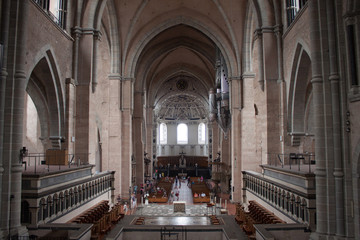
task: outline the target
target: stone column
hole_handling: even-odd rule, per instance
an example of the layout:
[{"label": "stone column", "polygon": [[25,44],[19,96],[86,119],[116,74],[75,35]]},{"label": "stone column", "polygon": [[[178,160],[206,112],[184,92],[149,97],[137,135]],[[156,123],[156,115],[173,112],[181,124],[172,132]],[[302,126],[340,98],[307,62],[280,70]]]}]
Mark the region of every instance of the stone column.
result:
[{"label": "stone column", "polygon": [[342,115],[340,111],[341,100],[340,93],[340,80],[337,63],[337,54],[336,50],[338,45],[337,43],[335,26],[336,28],[335,15],[335,4],[333,0],[327,0],[327,14],[328,39],[329,47],[329,58],[330,72],[329,79],[331,86],[331,101],[332,105],[333,129],[333,140],[334,165],[335,189],[336,221],[336,235],[341,236],[345,236],[345,225],[344,202],[344,196],[343,181],[344,175],[342,163],[342,151],[341,140],[342,136],[341,131],[341,121],[340,116]]},{"label": "stone column", "polygon": [[259,76],[258,80],[261,90],[264,90],[264,59],[263,44],[262,29],[256,29],[256,39],[258,47],[258,60]]},{"label": "stone column", "polygon": [[275,31],[277,47],[277,51],[278,73],[278,77],[277,81],[279,92],[279,121],[280,149],[280,153],[284,154],[285,150],[285,146],[286,124],[286,119],[285,115],[286,109],[286,86],[283,75],[283,63],[282,42],[282,26],[277,25],[276,27],[275,25]]},{"label": "stone column", "polygon": [[75,131],[76,127],[75,123],[76,119],[76,87],[74,79],[70,78],[65,79],[66,89],[66,113],[65,122],[66,136],[65,134],[66,141],[65,145],[63,147],[64,149],[68,149],[68,154],[73,154],[75,150]]},{"label": "stone column", "polygon": [[256,147],[256,112],[254,106],[255,93],[254,86],[255,73],[243,73],[243,97],[243,107],[241,111],[241,158],[241,170],[251,170],[255,171],[261,163],[260,161],[256,161],[256,155],[255,157],[256,150],[255,145]]},{"label": "stone column", "polygon": [[20,149],[22,148],[23,134],[24,101],[26,85],[25,58],[27,27],[28,1],[9,1],[10,7],[10,22],[15,23],[10,25],[8,36],[10,40],[8,46],[7,58],[8,57],[9,76],[6,80],[4,115],[4,119],[8,119],[4,124],[4,135],[3,142],[7,143],[4,147],[1,157],[3,161],[4,171],[2,186],[1,221],[0,223],[1,231],[8,232],[12,235],[17,235],[21,236],[27,234],[26,228],[21,226],[20,218],[21,204],[21,184],[22,166],[20,162]]},{"label": "stone column", "polygon": [[221,148],[221,160],[224,164],[222,167],[222,171],[221,176],[222,174],[221,183],[221,190],[224,194],[225,193],[229,190],[229,182],[231,174],[231,169],[228,167],[230,167],[232,163],[231,150],[231,141],[230,143],[231,137],[231,132],[230,132],[226,134],[228,135],[225,139],[225,134],[220,134],[222,135]]},{"label": "stone column", "polygon": [[242,169],[241,146],[242,142],[241,141],[241,119],[242,97],[242,82],[240,77],[230,77],[230,98],[231,106],[230,104],[231,118],[231,147],[231,163],[232,167],[231,170],[232,184],[231,182],[232,201],[236,202],[240,202],[242,198]]},{"label": "stone column", "polygon": [[143,109],[142,105],[143,101],[142,102],[143,93],[141,92],[135,92],[134,95],[134,104],[137,104],[134,108],[133,121],[133,135],[134,152],[133,152],[136,162],[136,184],[139,185],[143,183],[144,183],[144,175],[145,171],[144,160],[144,148],[142,127],[143,125]]},{"label": "stone column", "polygon": [[322,61],[322,52],[320,43],[321,39],[319,22],[318,7],[318,1],[310,1],[308,4],[308,9],[310,17],[310,28],[311,48],[312,70],[312,78],[311,82],[313,87],[313,103],[315,119],[314,127],[315,135],[315,145],[316,167],[315,173],[316,177],[316,217],[317,219],[316,232],[311,235],[311,239],[322,239],[327,233],[327,198],[326,163],[325,146],[324,123],[323,77],[321,69]]},{"label": "stone column", "polygon": [[36,207],[29,207],[29,208],[31,215],[31,225],[29,225],[33,228],[36,228],[38,225],[39,220],[38,218],[39,206],[34,206]]},{"label": "stone column", "polygon": [[77,68],[78,76],[78,83],[76,89],[76,138],[75,145],[76,159],[80,158],[82,163],[91,162],[89,157],[95,158],[95,153],[91,154],[94,156],[89,155],[91,146],[93,144],[90,139],[90,126],[91,98],[91,91],[90,87],[91,81],[91,76],[92,51],[91,51],[93,43],[93,31],[83,31],[80,40],[79,53],[78,70]]},{"label": "stone column", "polygon": [[121,89],[121,76],[117,74],[113,74],[109,76],[109,119],[108,154],[108,161],[103,162],[103,169],[111,169],[115,171],[115,179],[114,183],[115,193],[116,196],[121,193],[121,188],[120,181],[122,174],[122,163],[121,159],[122,155],[122,149],[123,149],[121,141],[122,136],[121,124],[121,107],[120,103]]},{"label": "stone column", "polygon": [[98,83],[97,78],[97,55],[99,42],[101,39],[101,35],[102,35],[100,31],[98,30],[94,30],[93,41],[93,51],[92,64],[93,62],[92,71],[92,90],[93,94],[96,90],[96,87]]},{"label": "stone column", "polygon": [[[7,66],[8,42],[9,32],[10,10],[10,0],[2,1],[2,5],[1,22],[1,34],[2,36],[1,41],[3,45],[3,56],[1,60],[0,79],[0,139],[0,186],[4,192],[3,185],[3,178],[4,170],[3,166],[4,154],[3,155],[4,149],[4,128],[5,122],[4,120],[5,114],[6,84],[8,75]],[[3,230],[5,228],[0,220],[0,239],[5,238],[6,234]],[[3,210],[6,203],[3,198],[3,194],[0,194],[0,209]],[[3,218],[5,217],[5,213],[0,213],[0,217]]]},{"label": "stone column", "polygon": [[[122,148],[121,151],[121,179],[119,179],[121,188],[120,189],[122,198],[129,198],[129,188],[131,185],[131,155],[133,151],[132,146],[132,118],[133,112],[132,114],[133,108],[133,78],[123,78],[121,82],[121,134],[121,144]],[[143,156],[143,151],[141,155]],[[141,159],[143,162],[143,158]]]},{"label": "stone column", "polygon": [[[278,43],[276,37],[274,33],[274,27],[262,27],[262,34],[263,42],[267,44],[264,47],[264,70],[265,86],[266,120],[266,147],[265,152],[272,153],[279,153],[280,147],[280,135],[279,137],[280,129],[280,121],[279,117],[280,109],[279,98],[280,94],[278,85],[277,84],[279,78],[278,69],[278,65],[281,64],[277,58],[274,59],[274,56],[278,56],[278,51],[277,47]],[[264,158],[263,163],[267,163]]]},{"label": "stone column", "polygon": [[152,176],[153,170],[153,161],[155,161],[155,160],[152,155],[156,155],[156,150],[154,152],[154,144],[156,149],[156,139],[154,143],[153,140],[153,130],[156,129],[156,124],[153,124],[153,106],[147,106],[146,109],[146,120],[145,118],[146,124],[146,130],[145,128],[146,134],[146,150],[145,150],[149,155],[149,157],[151,160],[149,167],[149,175]]}]

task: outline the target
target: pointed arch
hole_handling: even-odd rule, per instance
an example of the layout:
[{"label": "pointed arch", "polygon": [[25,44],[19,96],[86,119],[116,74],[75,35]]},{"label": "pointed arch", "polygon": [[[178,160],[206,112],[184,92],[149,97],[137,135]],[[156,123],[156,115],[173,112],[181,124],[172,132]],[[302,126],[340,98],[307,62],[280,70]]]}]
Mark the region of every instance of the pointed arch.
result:
[{"label": "pointed arch", "polygon": [[52,148],[61,148],[61,140],[64,136],[65,124],[65,112],[63,88],[56,60],[50,49],[46,49],[41,58],[41,54],[38,55],[38,60],[34,65],[33,69],[32,69],[28,78],[27,86],[26,90],[33,101],[37,110],[41,126],[41,138],[52,140]]},{"label": "pointed arch", "polygon": [[311,61],[310,56],[307,51],[303,48],[302,44],[298,43],[295,53],[293,63],[290,79],[289,98],[288,102],[288,106],[289,132],[298,134],[300,133],[302,134],[306,132],[305,126],[307,121],[306,117],[309,117],[310,105],[312,93],[312,86],[310,81],[311,75]]},{"label": "pointed arch", "polygon": [[[132,52],[128,57],[127,63],[128,65],[124,71],[129,77],[133,78],[137,74],[135,74],[139,60],[143,51],[151,40],[155,38],[158,34],[170,28],[181,24],[189,26],[201,32],[202,33],[214,42],[216,46],[218,46],[225,59],[226,64],[228,67],[228,71],[230,76],[235,76],[238,74],[238,70],[236,66],[237,61],[232,53],[233,52],[230,44],[227,39],[224,38],[224,36],[214,35],[213,32],[221,32],[219,29],[213,30],[212,27],[203,24],[190,16],[182,17],[184,16],[179,16],[170,19],[160,24],[156,24],[155,27],[150,30],[140,39]],[[148,29],[145,26],[144,29]]]}]

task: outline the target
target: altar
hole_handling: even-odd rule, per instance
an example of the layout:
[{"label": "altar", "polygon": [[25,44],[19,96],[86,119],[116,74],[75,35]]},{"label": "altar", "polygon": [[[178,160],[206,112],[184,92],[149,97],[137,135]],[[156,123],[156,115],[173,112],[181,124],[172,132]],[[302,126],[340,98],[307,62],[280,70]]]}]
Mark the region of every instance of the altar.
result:
[{"label": "altar", "polygon": [[186,201],[175,201],[173,202],[174,208],[174,213],[177,212],[181,212],[185,213],[186,211],[185,212],[185,207]]}]

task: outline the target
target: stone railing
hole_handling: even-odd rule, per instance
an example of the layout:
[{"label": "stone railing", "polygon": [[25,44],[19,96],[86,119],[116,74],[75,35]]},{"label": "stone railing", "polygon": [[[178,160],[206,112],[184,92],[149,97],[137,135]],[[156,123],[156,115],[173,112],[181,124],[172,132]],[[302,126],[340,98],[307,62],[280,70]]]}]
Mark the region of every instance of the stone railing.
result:
[{"label": "stone railing", "polygon": [[[313,176],[310,176],[308,180],[304,180],[307,176],[298,176],[305,182],[296,184],[296,180],[292,183],[290,182],[280,181],[270,177],[264,176],[263,174],[251,171],[243,171],[244,191],[247,201],[251,200],[255,200],[259,202],[271,211],[287,222],[302,223],[314,228],[315,224],[315,195],[313,185]],[[296,179],[296,176],[286,176],[289,179]],[[277,174],[282,175],[279,172]]]},{"label": "stone railing", "polygon": [[36,227],[40,224],[51,222],[56,222],[61,223],[66,222],[91,206],[93,201],[97,202],[101,200],[110,200],[112,203],[114,199],[114,172],[103,172],[95,175],[91,174],[91,168],[84,167],[77,169],[71,169],[52,174],[42,175],[23,176],[22,213],[22,223],[32,227]]}]

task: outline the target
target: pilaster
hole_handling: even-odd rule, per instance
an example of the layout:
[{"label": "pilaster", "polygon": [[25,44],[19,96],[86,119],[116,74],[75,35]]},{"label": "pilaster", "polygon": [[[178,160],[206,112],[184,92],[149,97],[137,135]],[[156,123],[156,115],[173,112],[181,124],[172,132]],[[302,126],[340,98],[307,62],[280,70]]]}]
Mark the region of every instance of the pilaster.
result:
[{"label": "pilaster", "polygon": [[132,146],[132,126],[133,104],[132,98],[133,96],[133,78],[123,78],[121,82],[121,94],[122,98],[121,103],[121,138],[122,136],[121,145],[122,146],[121,153],[121,179],[119,179],[120,183],[121,189],[120,188],[122,198],[129,198],[129,189],[131,185],[131,155],[133,151]]},{"label": "pilaster", "polygon": [[141,92],[135,92],[134,95],[134,104],[136,104],[135,109],[134,107],[133,124],[133,135],[131,135],[135,138],[133,140],[134,152],[133,152],[136,162],[136,184],[139,185],[143,183],[144,183],[144,175],[145,171],[144,167],[144,152],[143,133],[142,129],[143,129],[143,111],[142,103],[143,93]]},{"label": "pilaster", "polygon": [[242,132],[241,120],[242,102],[243,97],[242,94],[242,82],[240,77],[232,77],[230,79],[231,115],[231,121],[232,125],[231,128],[231,161],[232,169],[231,167],[232,185],[232,200],[235,202],[240,202],[242,199],[242,173],[241,175],[242,167],[242,161],[241,154],[242,140],[241,142]]},{"label": "pilaster", "polygon": [[108,157],[108,161],[103,162],[103,169],[111,169],[115,171],[115,182],[114,180],[115,195],[121,194],[121,189],[120,180],[122,176],[122,152],[123,148],[122,143],[122,128],[121,130],[122,122],[122,115],[120,102],[121,90],[121,76],[117,74],[113,74],[109,76],[109,129],[108,150],[109,154]]}]

